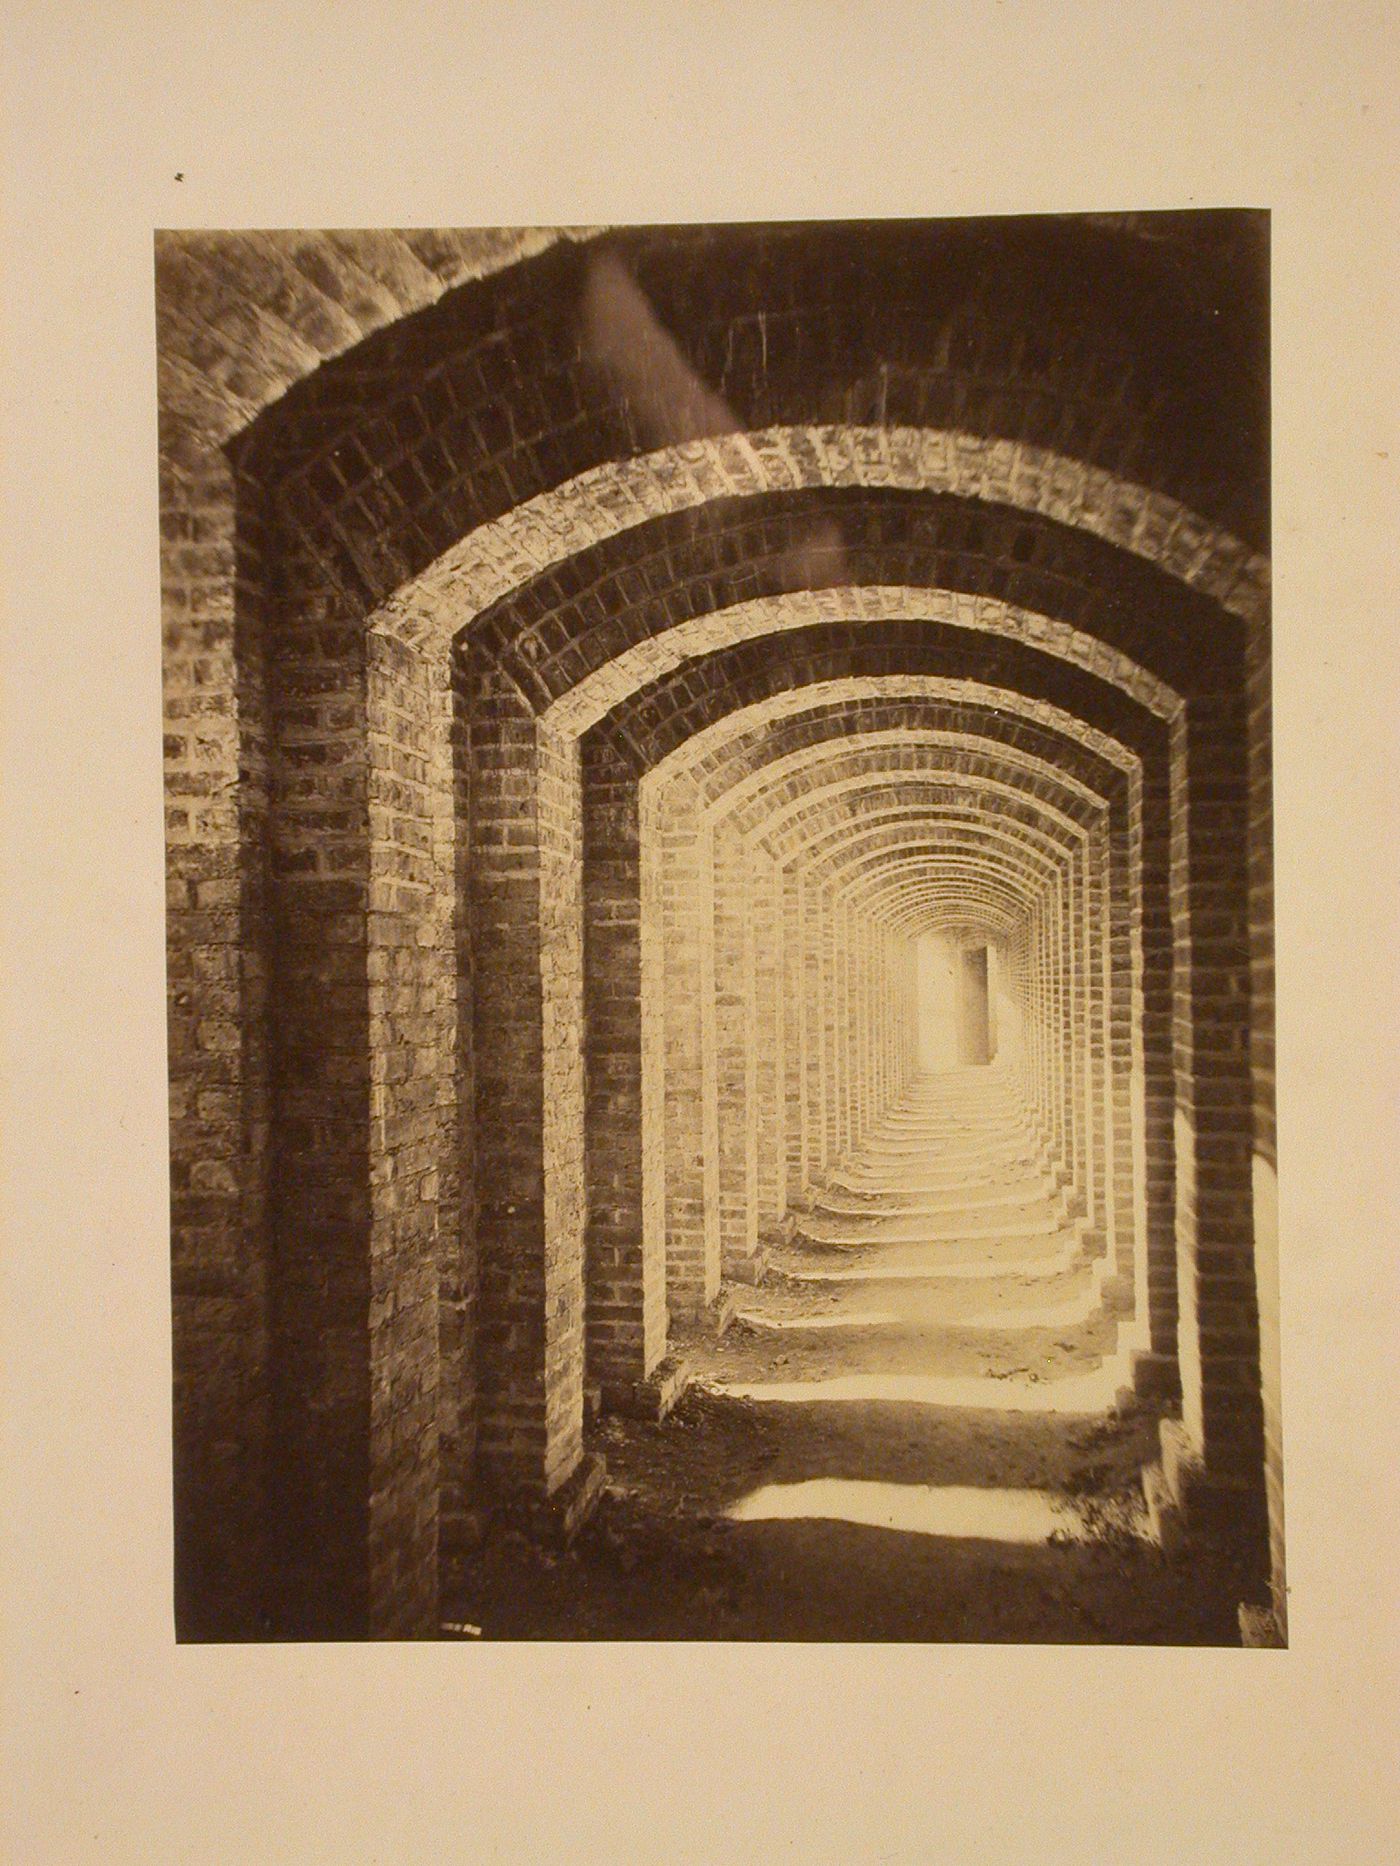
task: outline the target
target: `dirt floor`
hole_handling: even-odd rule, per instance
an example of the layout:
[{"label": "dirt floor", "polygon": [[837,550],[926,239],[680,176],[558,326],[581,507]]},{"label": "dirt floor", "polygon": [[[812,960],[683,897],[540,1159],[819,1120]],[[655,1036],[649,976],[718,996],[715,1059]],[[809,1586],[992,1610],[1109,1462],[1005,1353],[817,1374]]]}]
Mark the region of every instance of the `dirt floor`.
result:
[{"label": "dirt floor", "polygon": [[[601,1505],[569,1551],[548,1550],[507,1529],[489,1532],[445,1602],[444,1620],[479,1628],[483,1638],[1028,1642],[1237,1645],[1236,1592],[1228,1571],[1201,1554],[1175,1562],[1125,1529],[1136,1471],[1151,1449],[1151,1419],[1078,1423],[883,1403],[779,1408],[691,1389],[661,1425],[609,1418],[593,1434],[611,1480]],[[1089,1539],[1033,1546],[918,1534],[827,1520],[733,1522],[724,1512],[758,1486],[873,1470],[889,1483],[954,1483],[1049,1487],[1081,1500]],[[881,1447],[872,1467],[872,1435]]]},{"label": "dirt floor", "polygon": [[1157,1420],[1125,1397],[1132,1369],[1056,1180],[1039,1167],[1011,1091],[986,1071],[968,1089],[951,1079],[926,1081],[772,1254],[763,1286],[735,1289],[739,1318],[720,1334],[680,1334],[675,1343],[693,1383],[662,1423],[611,1416],[592,1424],[589,1445],[607,1461],[608,1490],[571,1549],[545,1548],[500,1523],[488,1528],[446,1591],[443,1621],[482,1639],[665,1639],[1237,1644],[1240,1578],[1222,1552],[1203,1547],[1169,1557],[1151,1537],[1141,1473],[1158,1455]]}]

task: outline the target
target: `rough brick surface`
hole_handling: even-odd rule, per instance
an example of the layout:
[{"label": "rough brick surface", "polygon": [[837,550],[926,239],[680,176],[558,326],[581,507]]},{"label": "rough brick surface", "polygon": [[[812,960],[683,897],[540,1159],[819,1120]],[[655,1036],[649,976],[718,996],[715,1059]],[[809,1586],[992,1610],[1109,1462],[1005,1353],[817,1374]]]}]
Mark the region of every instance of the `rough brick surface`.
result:
[{"label": "rough brick surface", "polygon": [[[491,1498],[559,1499],[580,1479],[586,1384],[636,1393],[665,1363],[672,1320],[694,1321],[895,1098],[918,1063],[916,941],[937,932],[995,973],[1024,1034],[1021,1077],[1067,1197],[1120,1294],[1121,1324],[1181,1416],[1192,1467],[1269,1549],[1277,1611],[1284,1586],[1273,1099],[1272,885],[1262,223],[1256,215],[1162,216],[1152,242],[1113,218],[824,227],[161,235],[157,245],[168,848],[177,1615],[184,1638],[431,1633],[440,1571]],[[690,385],[674,420],[596,318],[619,273],[658,323]]]}]

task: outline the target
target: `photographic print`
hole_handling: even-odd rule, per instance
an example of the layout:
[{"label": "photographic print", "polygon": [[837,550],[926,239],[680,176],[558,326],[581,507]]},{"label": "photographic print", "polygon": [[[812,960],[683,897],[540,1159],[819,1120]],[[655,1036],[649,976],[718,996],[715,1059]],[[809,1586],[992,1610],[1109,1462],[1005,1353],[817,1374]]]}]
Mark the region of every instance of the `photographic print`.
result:
[{"label": "photographic print", "polygon": [[1237,210],[545,229],[179,231],[156,235],[165,719],[176,1631],[182,1641],[517,1639],[1280,1645],[1286,1640],[1275,1184],[1269,601],[1269,215]]}]

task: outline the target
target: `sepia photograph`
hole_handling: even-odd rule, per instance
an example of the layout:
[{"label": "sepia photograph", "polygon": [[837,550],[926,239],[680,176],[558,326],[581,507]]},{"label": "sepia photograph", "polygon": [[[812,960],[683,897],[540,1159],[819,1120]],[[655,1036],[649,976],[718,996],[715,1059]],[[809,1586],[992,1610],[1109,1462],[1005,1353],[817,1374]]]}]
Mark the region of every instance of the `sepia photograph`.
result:
[{"label": "sepia photograph", "polygon": [[1397,420],[1400,16],[1381,2],[964,0],[517,0],[435,10],[412,1],[14,0],[0,88],[0,1858],[26,1866],[1362,1866],[1400,1856],[1399,1255]]},{"label": "sepia photograph", "polygon": [[171,1120],[175,1592],[180,1639],[617,1638],[1283,1644],[1286,1622],[1276,1264],[1270,743],[1268,214],[1249,210],[557,230],[165,232],[157,235]]}]

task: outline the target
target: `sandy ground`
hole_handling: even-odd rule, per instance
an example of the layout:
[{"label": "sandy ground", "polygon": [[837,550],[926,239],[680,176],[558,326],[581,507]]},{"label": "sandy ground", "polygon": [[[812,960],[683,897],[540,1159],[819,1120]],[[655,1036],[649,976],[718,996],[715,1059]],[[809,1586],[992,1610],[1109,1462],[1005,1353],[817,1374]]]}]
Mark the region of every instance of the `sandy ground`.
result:
[{"label": "sandy ground", "polygon": [[[691,1390],[662,1425],[610,1419],[594,1435],[608,1463],[610,1487],[596,1515],[568,1553],[544,1551],[513,1532],[489,1534],[447,1603],[445,1619],[475,1625],[486,1638],[958,1641],[1055,1643],[1238,1644],[1231,1577],[1204,1562],[1174,1562],[1122,1529],[1123,1492],[1152,1448],[1152,1420],[1077,1422],[887,1404],[777,1407]],[[726,1509],[761,1486],[856,1473],[891,1483],[952,1483],[1050,1488],[1081,1501],[1091,1522],[1087,1542],[1032,1546],[926,1535],[824,1520],[732,1522]]]},{"label": "sandy ground", "polygon": [[988,1072],[921,1083],[773,1254],[764,1285],[737,1291],[740,1316],[721,1337],[679,1337],[693,1384],[663,1423],[607,1418],[591,1428],[590,1446],[606,1459],[610,1485],[597,1513],[569,1551],[543,1549],[505,1528],[490,1529],[449,1590],[443,1618],[487,1638],[878,1640],[1237,1644],[1238,1577],[1209,1549],[1169,1560],[1150,1538],[1140,1473],[1157,1455],[1156,1417],[1114,1403],[1128,1376],[1115,1321],[1097,1302],[1095,1275],[1054,1178],[1042,1170],[1014,1093]]}]

